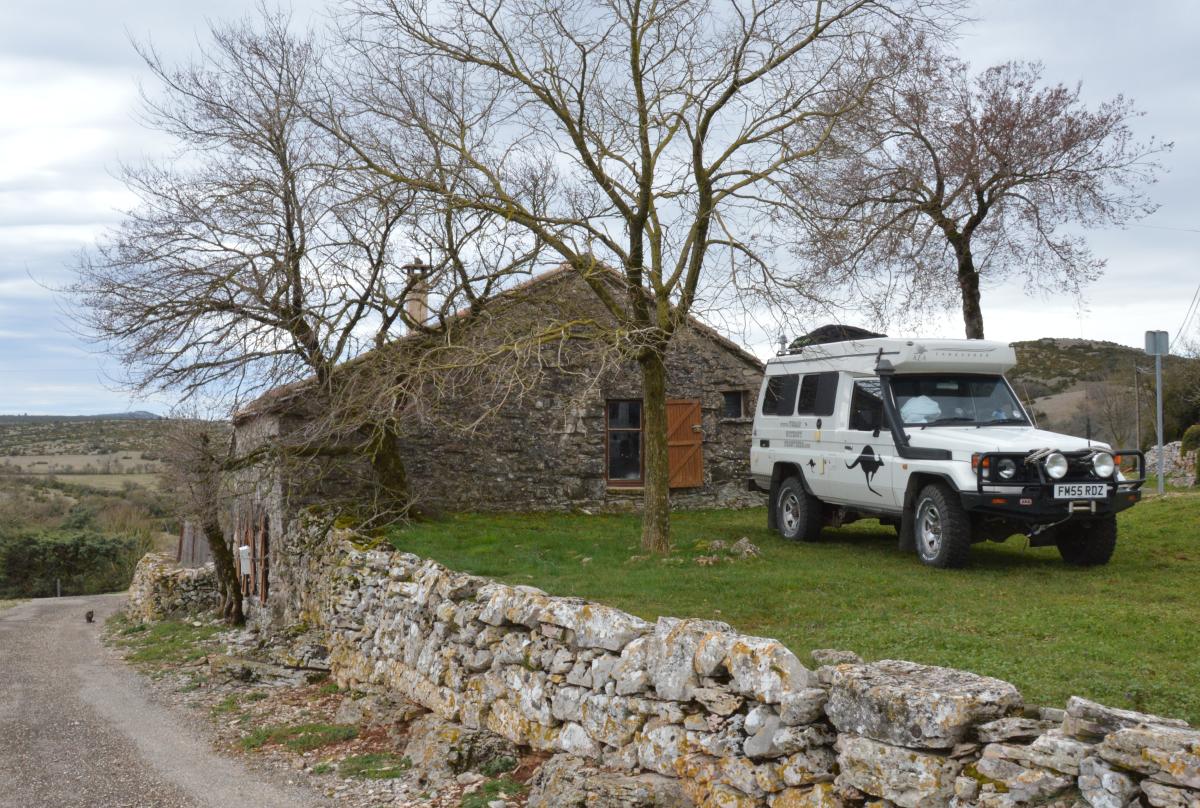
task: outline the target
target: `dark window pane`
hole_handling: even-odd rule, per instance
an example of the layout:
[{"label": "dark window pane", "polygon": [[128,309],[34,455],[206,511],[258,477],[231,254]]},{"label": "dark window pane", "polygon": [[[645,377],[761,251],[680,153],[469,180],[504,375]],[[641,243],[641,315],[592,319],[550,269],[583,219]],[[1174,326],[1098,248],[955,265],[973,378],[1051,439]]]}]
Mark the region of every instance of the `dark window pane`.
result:
[{"label": "dark window pane", "polygon": [[634,431],[609,432],[608,475],[609,480],[617,480],[636,481],[641,479],[641,433]]},{"label": "dark window pane", "polygon": [[742,418],[744,415],[743,403],[744,395],[743,391],[725,391],[723,394],[723,417],[728,418]]},{"label": "dark window pane", "polygon": [[818,387],[821,377],[817,374],[811,374],[804,377],[800,387],[797,411],[800,414],[811,414],[815,412],[818,391]]},{"label": "dark window pane", "polygon": [[798,414],[807,415],[832,415],[836,397],[838,377],[838,372],[826,372],[817,374],[809,374],[804,377],[800,390],[797,410]]},{"label": "dark window pane", "polygon": [[610,429],[641,429],[641,400],[610,400],[608,404],[608,425]]},{"label": "dark window pane", "polygon": [[883,428],[883,411],[878,378],[867,380],[856,380],[852,392],[849,428],[853,430],[872,431]]},{"label": "dark window pane", "polygon": [[824,416],[832,415],[835,407],[839,376],[838,372],[827,372],[818,374],[819,381],[815,405],[813,411],[813,415]]},{"label": "dark window pane", "polygon": [[763,408],[763,414],[789,416],[794,414],[796,397],[799,380],[799,376],[794,374],[769,377],[764,397]]}]

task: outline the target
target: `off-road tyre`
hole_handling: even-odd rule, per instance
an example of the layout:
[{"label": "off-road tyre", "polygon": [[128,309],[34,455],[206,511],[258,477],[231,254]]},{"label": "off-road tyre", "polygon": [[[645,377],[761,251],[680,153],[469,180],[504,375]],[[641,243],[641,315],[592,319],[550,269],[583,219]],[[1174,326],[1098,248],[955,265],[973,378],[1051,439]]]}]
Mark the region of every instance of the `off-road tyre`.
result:
[{"label": "off-road tyre", "polygon": [[813,542],[820,538],[822,526],[822,510],[820,501],[806,491],[799,477],[792,476],[787,478],[780,484],[773,506],[775,513],[777,528],[782,538],[787,541],[798,541]]},{"label": "off-road tyre", "polygon": [[943,483],[930,483],[921,489],[914,503],[912,522],[916,552],[921,562],[929,566],[941,568],[959,568],[966,565],[969,557],[971,542],[971,530],[970,519],[956,494]]},{"label": "off-road tyre", "polygon": [[1117,539],[1117,525],[1115,515],[1111,514],[1095,519],[1068,522],[1055,528],[1056,544],[1065,563],[1076,566],[1100,566],[1108,563],[1114,552]]}]

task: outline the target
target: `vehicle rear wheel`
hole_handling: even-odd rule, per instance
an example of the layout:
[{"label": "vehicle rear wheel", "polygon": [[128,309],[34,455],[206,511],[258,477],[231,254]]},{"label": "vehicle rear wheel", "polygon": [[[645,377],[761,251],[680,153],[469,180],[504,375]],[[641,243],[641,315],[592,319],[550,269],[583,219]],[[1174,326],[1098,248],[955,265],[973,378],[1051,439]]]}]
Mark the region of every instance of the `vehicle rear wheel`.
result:
[{"label": "vehicle rear wheel", "polygon": [[1107,564],[1114,552],[1117,538],[1117,527],[1115,515],[1110,515],[1098,519],[1067,522],[1056,528],[1056,543],[1063,560],[1068,564],[1079,566],[1095,566]]},{"label": "vehicle rear wheel", "polygon": [[942,568],[959,568],[967,563],[971,542],[970,519],[956,495],[944,483],[931,483],[923,488],[916,499],[913,526],[914,539],[919,559],[926,565]]},{"label": "vehicle rear wheel", "polygon": [[802,541],[811,542],[819,539],[822,527],[821,504],[819,500],[806,492],[800,479],[794,476],[786,479],[780,485],[775,503],[777,524],[780,535],[787,541]]}]

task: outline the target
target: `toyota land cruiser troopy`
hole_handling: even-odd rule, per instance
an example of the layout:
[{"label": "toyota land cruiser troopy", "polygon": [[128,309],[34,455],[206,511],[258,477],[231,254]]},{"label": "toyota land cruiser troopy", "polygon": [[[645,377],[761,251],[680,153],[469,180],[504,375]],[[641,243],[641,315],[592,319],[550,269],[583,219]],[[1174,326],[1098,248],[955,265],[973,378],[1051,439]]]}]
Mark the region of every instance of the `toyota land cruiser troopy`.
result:
[{"label": "toyota land cruiser troopy", "polygon": [[866,516],[897,528],[901,550],[915,550],[923,563],[938,567],[964,566],[972,543],[1026,534],[1032,546],[1056,545],[1067,564],[1096,565],[1109,561],[1117,539],[1116,513],[1138,502],[1146,464],[1141,451],[1113,451],[1105,444],[1038,429],[1003,374],[1017,362],[1010,344],[977,340],[911,339],[872,337],[809,345],[769,359],[755,414],[751,452],[751,488],[769,493],[768,526],[789,540],[816,540],[824,525],[838,526]]}]

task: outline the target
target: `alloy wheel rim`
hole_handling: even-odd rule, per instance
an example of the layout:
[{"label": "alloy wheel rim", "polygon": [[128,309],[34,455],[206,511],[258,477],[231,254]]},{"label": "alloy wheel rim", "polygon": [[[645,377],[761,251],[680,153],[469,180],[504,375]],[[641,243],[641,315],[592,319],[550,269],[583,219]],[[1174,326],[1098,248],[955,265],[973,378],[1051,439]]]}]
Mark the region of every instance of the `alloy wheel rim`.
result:
[{"label": "alloy wheel rim", "polygon": [[781,513],[785,530],[789,533],[794,532],[798,526],[800,521],[800,514],[799,497],[793,492],[788,491],[783,497],[781,503]]},{"label": "alloy wheel rim", "polygon": [[931,500],[927,499],[920,504],[917,516],[917,530],[919,542],[923,557],[932,558],[936,556],[942,547],[942,522],[939,509]]}]

